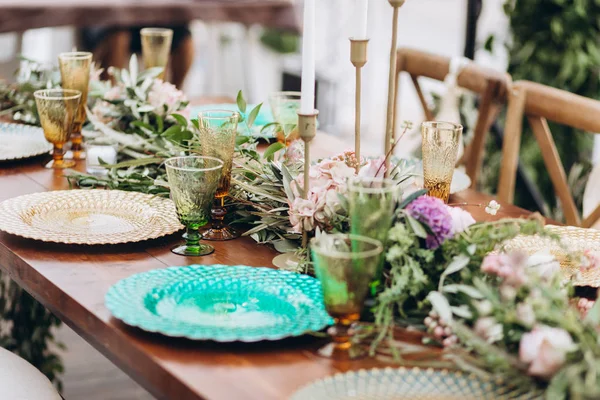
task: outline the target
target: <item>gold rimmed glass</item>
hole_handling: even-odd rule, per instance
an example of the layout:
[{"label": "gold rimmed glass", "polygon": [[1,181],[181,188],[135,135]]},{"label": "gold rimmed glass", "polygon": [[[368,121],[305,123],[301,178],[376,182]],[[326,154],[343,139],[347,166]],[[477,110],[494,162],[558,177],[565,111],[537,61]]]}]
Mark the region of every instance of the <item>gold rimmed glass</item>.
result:
[{"label": "gold rimmed glass", "polygon": [[200,243],[202,236],[198,230],[207,224],[210,216],[210,208],[214,195],[219,183],[224,162],[214,157],[187,156],[171,158],[165,161],[165,165],[172,198],[175,204],[178,216],[181,222],[186,228],[186,232],[183,236],[186,242],[171,249],[173,253],[186,256],[202,256],[215,252],[212,246]]},{"label": "gold rimmed glass", "polygon": [[301,92],[285,91],[271,93],[269,97],[269,104],[272,110],[273,116],[275,120],[281,127],[281,131],[277,133],[277,140],[282,143],[289,144],[289,142],[292,138],[292,134],[296,128],[298,123],[298,111],[300,110],[301,98]]},{"label": "gold rimmed glass", "polygon": [[86,109],[89,84],[90,69],[92,60],[92,53],[88,52],[79,52],[67,52],[59,54],[59,66],[61,75],[62,87],[65,89],[77,90],[81,92],[81,98],[78,110],[74,120],[71,136],[71,143],[72,141],[71,151],[75,160],[80,160],[85,159],[85,153],[82,146],[83,137],[82,134],[82,127],[86,120]]},{"label": "gold rimmed glass", "polygon": [[459,124],[444,122],[429,121],[423,123],[421,128],[422,136],[422,147],[424,186],[430,196],[436,197],[447,203],[449,198],[452,179],[458,155],[458,146],[462,133],[463,127]]},{"label": "gold rimmed glass", "polygon": [[311,240],[310,246],[316,274],[322,285],[325,306],[328,313],[334,318],[335,324],[327,330],[332,337],[332,342],[319,350],[319,355],[337,360],[350,360],[364,356],[365,350],[352,342],[353,331],[352,327],[359,319],[370,284],[375,276],[380,265],[383,248],[381,242],[364,236],[348,234],[323,234]]},{"label": "gold rimmed glass", "polygon": [[168,63],[173,37],[173,30],[165,28],[148,27],[141,29],[140,33],[142,50],[142,55],[145,68],[161,67],[164,69],[158,77],[159,78],[164,80],[165,76],[165,71]]},{"label": "gold rimmed glass", "polygon": [[224,164],[219,185],[215,195],[215,201],[211,213],[211,228],[203,233],[204,239],[218,241],[229,240],[237,238],[240,234],[232,228],[226,224],[224,220],[227,213],[224,203],[224,201],[229,191],[237,131],[238,123],[240,119],[240,114],[234,111],[222,110],[207,110],[198,114],[199,130],[199,138],[202,155],[218,158],[222,160]]},{"label": "gold rimmed glass", "polygon": [[75,160],[64,160],[64,147],[70,136],[72,131],[74,119],[77,113],[81,97],[81,92],[77,90],[61,89],[46,89],[34,92],[38,114],[44,133],[45,139],[54,145],[53,156],[53,160],[44,166],[47,168],[59,169],[70,168],[76,165]]}]

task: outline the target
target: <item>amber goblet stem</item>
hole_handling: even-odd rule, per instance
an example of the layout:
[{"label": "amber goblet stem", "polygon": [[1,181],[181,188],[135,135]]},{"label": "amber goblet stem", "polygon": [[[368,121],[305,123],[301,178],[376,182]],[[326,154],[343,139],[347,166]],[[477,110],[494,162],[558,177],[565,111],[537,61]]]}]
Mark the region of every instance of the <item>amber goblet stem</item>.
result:
[{"label": "amber goblet stem", "polygon": [[53,150],[52,157],[54,161],[55,164],[62,164],[64,159],[64,144],[60,143],[62,144],[53,144]]},{"label": "amber goblet stem", "polygon": [[70,139],[72,144],[71,147],[71,151],[73,154],[73,158],[77,160],[84,159],[85,155],[83,152],[82,141],[83,143],[82,128],[82,124],[77,122],[73,123],[73,127]]},{"label": "amber goblet stem", "polygon": [[212,229],[217,230],[221,230],[225,228],[224,219],[227,213],[227,210],[224,204],[224,196],[219,196],[221,197],[216,197],[211,210]]}]

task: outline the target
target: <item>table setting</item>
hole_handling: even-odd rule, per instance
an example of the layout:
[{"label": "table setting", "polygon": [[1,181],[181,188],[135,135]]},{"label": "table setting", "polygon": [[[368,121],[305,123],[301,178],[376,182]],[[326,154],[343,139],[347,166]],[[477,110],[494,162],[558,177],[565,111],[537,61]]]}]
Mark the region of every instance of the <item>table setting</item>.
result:
[{"label": "table setting", "polygon": [[[26,184],[44,189],[2,198],[0,209],[0,257],[10,260],[2,267],[60,317],[77,326],[84,336],[162,398],[423,399],[445,398],[486,399],[598,398],[600,377],[600,304],[576,294],[578,287],[600,287],[600,236],[593,230],[547,224],[540,215],[518,218],[525,210],[471,193],[472,181],[457,165],[463,126],[455,122],[431,121],[422,122],[422,159],[396,157],[394,153],[412,124],[395,125],[396,30],[391,47],[389,98],[384,153],[374,158],[361,155],[361,68],[367,63],[366,0],[359,0],[355,34],[350,41],[350,61],[356,69],[355,146],[326,157],[313,157],[310,143],[320,135],[315,99],[316,0],[305,0],[302,92],[274,92],[265,104],[248,105],[241,91],[234,102],[192,106],[182,91],[162,79],[171,45],[168,29],[143,29],[143,69],[134,54],[127,69],[110,68],[110,80],[101,80],[88,52],[69,52],[58,55],[60,82],[48,82],[30,94],[29,108],[18,110],[39,126],[0,123],[0,186],[17,162],[52,153],[52,160],[43,166],[27,164],[20,175]],[[389,0],[395,30],[403,0]],[[51,186],[32,172],[54,174]],[[102,282],[96,286],[86,275],[89,271]]]}]

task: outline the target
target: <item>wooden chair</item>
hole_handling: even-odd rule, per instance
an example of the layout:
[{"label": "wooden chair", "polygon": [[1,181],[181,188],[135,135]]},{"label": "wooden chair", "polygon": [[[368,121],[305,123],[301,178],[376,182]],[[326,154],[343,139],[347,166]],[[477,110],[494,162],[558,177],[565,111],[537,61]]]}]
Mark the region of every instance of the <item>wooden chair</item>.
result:
[{"label": "wooden chair", "polygon": [[589,216],[582,220],[567,182],[567,176],[560,158],[547,121],[551,121],[588,132],[600,132],[600,102],[564,91],[528,81],[520,81],[513,84],[508,97],[508,106],[503,149],[503,156],[498,191],[498,200],[512,203],[514,196],[516,175],[522,131],[523,116],[526,117],[540,148],[544,163],[549,173],[556,195],[561,203],[567,224],[584,227],[591,227],[600,217],[600,205]]},{"label": "wooden chair", "polygon": [[[476,93],[480,96],[478,119],[474,131],[473,140],[466,149],[461,162],[466,165],[466,171],[475,186],[478,179],[482,164],[486,137],[491,126],[496,119],[505,102],[507,91],[512,81],[508,74],[483,67],[471,63],[462,70],[458,77],[457,83],[460,87]],[[400,73],[405,72],[409,74],[424,110],[427,120],[433,120],[434,116],[428,105],[419,83],[418,77],[425,77],[440,81],[443,81],[449,72],[451,59],[446,57],[408,48],[400,48],[398,51],[396,87],[398,92]],[[398,94],[395,99],[397,105]]]}]

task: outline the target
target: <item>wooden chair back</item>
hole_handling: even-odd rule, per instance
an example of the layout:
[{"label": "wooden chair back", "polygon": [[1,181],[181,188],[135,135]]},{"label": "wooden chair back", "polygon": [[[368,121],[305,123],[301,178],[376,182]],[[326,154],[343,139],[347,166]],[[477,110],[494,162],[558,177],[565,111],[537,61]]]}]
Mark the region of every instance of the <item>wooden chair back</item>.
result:
[{"label": "wooden chair back", "polygon": [[600,101],[594,100],[540,84],[527,81],[518,81],[512,85],[508,99],[508,107],[503,148],[503,156],[498,189],[498,200],[512,203],[514,198],[516,175],[522,132],[523,118],[526,118],[540,148],[544,163],[550,176],[556,195],[562,206],[565,219],[568,225],[591,227],[600,217],[600,205],[588,217],[582,219],[576,205],[568,184],[567,177],[548,124],[550,121],[592,133],[600,133]]},{"label": "wooden chair back", "polygon": [[[480,97],[478,118],[474,130],[473,140],[465,150],[461,163],[465,164],[467,173],[475,186],[477,182],[482,164],[484,153],[485,140],[492,124],[496,119],[505,102],[508,89],[512,81],[508,74],[471,63],[458,75],[457,83],[459,87],[466,89],[479,95]],[[419,82],[419,77],[425,77],[443,82],[450,69],[450,58],[409,48],[399,48],[397,55],[397,63],[396,88],[398,94],[400,73],[405,72],[409,74],[423,108],[427,120],[434,120],[433,113],[429,108]],[[398,96],[396,93],[395,103],[396,108]]]}]

